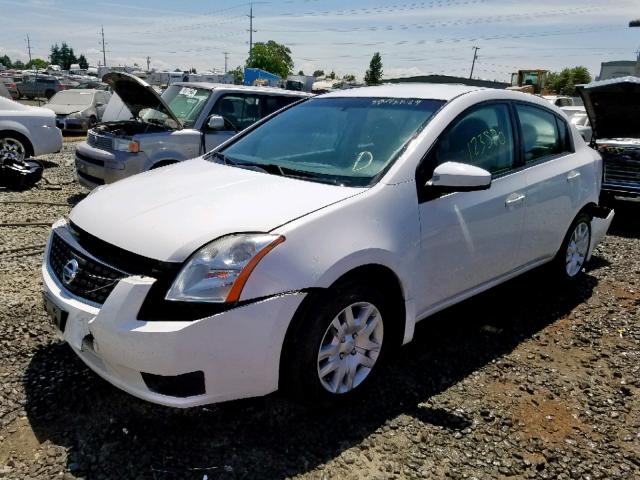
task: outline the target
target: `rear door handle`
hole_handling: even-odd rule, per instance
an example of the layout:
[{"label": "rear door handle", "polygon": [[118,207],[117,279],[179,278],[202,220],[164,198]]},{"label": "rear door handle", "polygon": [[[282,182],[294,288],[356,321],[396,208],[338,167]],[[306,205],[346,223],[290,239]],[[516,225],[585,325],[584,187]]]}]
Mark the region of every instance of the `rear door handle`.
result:
[{"label": "rear door handle", "polygon": [[577,171],[571,171],[567,176],[567,182],[571,182],[575,180],[580,177],[581,173]]},{"label": "rear door handle", "polygon": [[516,205],[524,201],[525,197],[526,198],[524,194],[519,193],[515,192],[508,196],[505,202],[505,206],[507,207],[511,207]]}]

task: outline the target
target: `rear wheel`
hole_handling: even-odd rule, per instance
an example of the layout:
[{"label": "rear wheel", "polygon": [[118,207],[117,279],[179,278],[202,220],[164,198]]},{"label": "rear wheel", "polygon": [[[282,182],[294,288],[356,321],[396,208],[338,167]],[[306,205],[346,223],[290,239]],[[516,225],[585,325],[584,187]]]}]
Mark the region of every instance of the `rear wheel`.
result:
[{"label": "rear wheel", "polygon": [[351,397],[363,390],[377,373],[389,349],[392,337],[389,325],[384,323],[390,316],[388,302],[376,288],[360,283],[346,282],[330,289],[305,309],[304,315],[295,331],[288,351],[284,356],[283,372],[288,389],[293,396],[307,404],[318,406],[326,406]]},{"label": "rear wheel", "polygon": [[581,213],[576,218],[569,229],[566,235],[560,250],[556,256],[553,263],[553,267],[555,271],[556,277],[564,281],[572,281],[579,277],[583,272],[591,241],[591,217],[585,213]]}]

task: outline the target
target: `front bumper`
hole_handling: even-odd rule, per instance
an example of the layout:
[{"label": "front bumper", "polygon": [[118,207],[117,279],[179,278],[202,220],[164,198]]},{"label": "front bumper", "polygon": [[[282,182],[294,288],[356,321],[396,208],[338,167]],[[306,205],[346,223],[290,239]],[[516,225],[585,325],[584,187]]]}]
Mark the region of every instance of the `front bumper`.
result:
[{"label": "front bumper", "polygon": [[56,124],[58,128],[64,131],[74,131],[87,132],[90,127],[90,120],[87,118],[72,119],[61,117],[56,117]]},{"label": "front bumper", "polygon": [[[287,329],[294,314],[304,297],[304,293],[293,293],[272,297],[196,321],[138,321],[137,315],[147,294],[155,279],[136,276],[120,280],[103,305],[90,304],[66,291],[49,268],[47,244],[42,270],[45,297],[67,314],[62,337],[85,363],[99,375],[114,385],[139,398],[160,404],[175,407],[187,407],[268,394],[277,389],[281,351]],[[163,377],[173,377],[188,374],[192,372],[204,372],[204,393],[191,396],[175,396],[159,393],[149,388],[143,377],[143,373]],[[70,235],[60,232],[68,242],[74,242]],[[54,229],[62,230],[63,224],[57,224]],[[83,249],[75,243],[74,248]]]},{"label": "front bumper", "polygon": [[143,152],[135,153],[102,150],[88,145],[85,141],[76,148],[75,163],[77,178],[80,184],[90,189],[92,189],[98,186],[115,182],[121,179],[134,175],[143,171],[147,158]]}]

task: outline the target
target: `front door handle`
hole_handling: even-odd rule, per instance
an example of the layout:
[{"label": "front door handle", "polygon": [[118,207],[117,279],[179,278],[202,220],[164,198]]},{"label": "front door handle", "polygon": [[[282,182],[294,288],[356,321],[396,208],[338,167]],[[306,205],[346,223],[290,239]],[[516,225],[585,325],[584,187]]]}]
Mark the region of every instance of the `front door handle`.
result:
[{"label": "front door handle", "polygon": [[522,202],[523,202],[526,197],[525,195],[517,192],[515,192],[508,196],[505,202],[505,205],[508,209],[508,207],[512,207]]},{"label": "front door handle", "polygon": [[574,181],[580,177],[581,173],[577,171],[573,170],[575,171],[571,171],[567,176],[567,182],[571,182]]}]

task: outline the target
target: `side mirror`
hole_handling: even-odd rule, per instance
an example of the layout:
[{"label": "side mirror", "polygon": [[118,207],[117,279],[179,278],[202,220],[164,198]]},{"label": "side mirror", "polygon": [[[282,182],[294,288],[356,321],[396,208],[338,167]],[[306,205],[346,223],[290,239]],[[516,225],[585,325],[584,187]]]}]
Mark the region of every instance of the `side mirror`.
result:
[{"label": "side mirror", "polygon": [[218,115],[211,115],[208,119],[206,125],[208,129],[215,130],[224,130],[225,128],[225,121],[223,117]]},{"label": "side mirror", "polygon": [[490,188],[492,177],[490,172],[478,167],[466,164],[455,162],[446,162],[435,168],[431,181],[430,179],[426,184],[427,187],[434,187],[451,192],[459,192],[485,190]]}]

